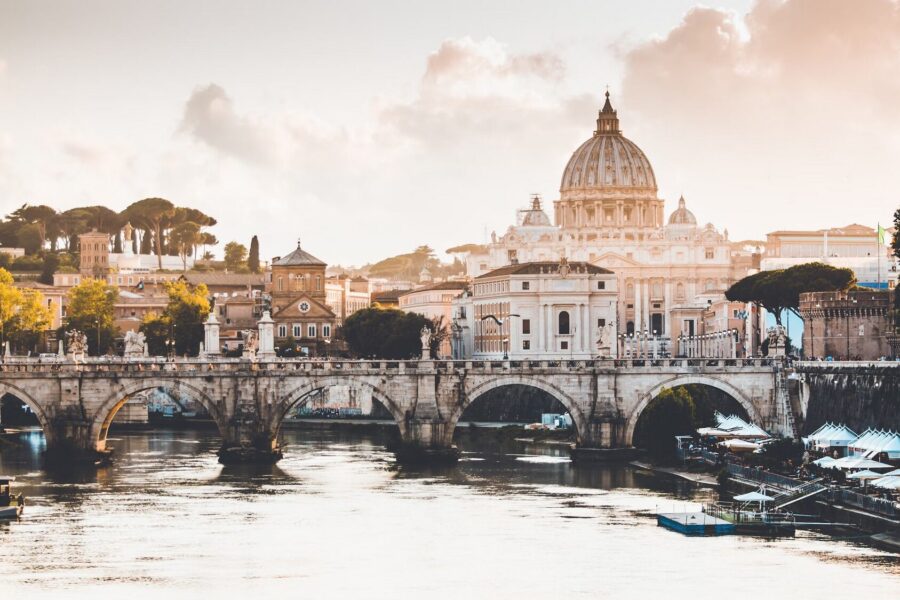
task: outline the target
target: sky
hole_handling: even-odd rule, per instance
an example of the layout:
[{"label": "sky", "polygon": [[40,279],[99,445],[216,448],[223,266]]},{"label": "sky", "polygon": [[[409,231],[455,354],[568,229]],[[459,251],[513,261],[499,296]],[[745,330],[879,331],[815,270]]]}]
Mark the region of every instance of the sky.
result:
[{"label": "sky", "polygon": [[286,254],[301,238],[304,248],[330,264],[359,265],[428,244],[439,251],[504,232],[532,193],[540,193],[550,209],[568,156],[591,134],[604,91],[609,89],[624,135],[641,147],[651,162],[668,212],[682,193],[698,220],[728,230],[731,239],[764,239],[766,231],[889,223],[900,198],[900,7],[895,0],[715,0],[531,1],[260,1],[0,0],[0,211],[6,214],[24,203],[68,207],[101,203],[118,210],[141,198],[159,196],[206,211],[220,221],[213,231],[223,242],[259,236],[263,258]]}]

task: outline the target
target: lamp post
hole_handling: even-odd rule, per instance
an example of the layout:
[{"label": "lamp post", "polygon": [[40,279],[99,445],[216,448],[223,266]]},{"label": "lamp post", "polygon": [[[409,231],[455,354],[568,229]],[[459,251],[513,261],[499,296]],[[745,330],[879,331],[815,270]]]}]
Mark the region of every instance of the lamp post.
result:
[{"label": "lamp post", "polygon": [[[509,319],[513,317],[521,317],[521,315],[514,313],[509,313],[504,321],[492,314],[485,315],[481,317],[481,321],[490,320],[494,322],[500,329],[499,333],[503,336],[503,325],[508,322]],[[508,360],[508,348],[511,330],[508,328],[505,339],[501,340],[504,348],[503,360]]]},{"label": "lamp post", "polygon": [[95,324],[97,336],[97,348],[96,346],[97,356],[101,355],[100,348],[101,341],[100,338],[100,320],[98,316],[95,320]]}]

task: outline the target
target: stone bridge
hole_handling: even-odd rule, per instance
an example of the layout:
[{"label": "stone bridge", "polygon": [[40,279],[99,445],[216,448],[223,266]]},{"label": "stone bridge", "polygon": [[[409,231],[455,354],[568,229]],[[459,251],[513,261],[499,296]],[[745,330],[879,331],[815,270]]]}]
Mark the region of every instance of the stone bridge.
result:
[{"label": "stone bridge", "polygon": [[27,404],[37,415],[46,437],[48,458],[97,458],[108,453],[107,432],[118,410],[133,394],[160,388],[203,404],[216,424],[223,439],[221,460],[277,460],[281,455],[279,440],[282,422],[291,409],[307,401],[317,391],[340,385],[377,399],[391,413],[400,431],[400,458],[453,459],[453,431],[466,408],[489,391],[503,386],[520,385],[540,389],[559,401],[573,417],[578,450],[629,448],[641,412],[663,389],[686,384],[702,384],[722,390],[739,402],[753,421],[773,432],[791,434],[793,421],[785,387],[783,362],[766,359],[692,359],[521,361],[451,361],[429,360],[385,361],[315,361],[296,359],[116,359],[90,358],[80,362],[41,362],[36,359],[7,359],[0,367],[0,395],[9,393]]}]

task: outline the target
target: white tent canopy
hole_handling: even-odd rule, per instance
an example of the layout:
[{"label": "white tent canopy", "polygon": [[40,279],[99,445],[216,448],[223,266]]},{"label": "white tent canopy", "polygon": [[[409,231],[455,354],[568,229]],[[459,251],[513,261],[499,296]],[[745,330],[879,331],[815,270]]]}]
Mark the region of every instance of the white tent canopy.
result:
[{"label": "white tent canopy", "polygon": [[895,475],[893,476],[888,476],[872,481],[870,485],[877,488],[891,490],[900,490],[900,476]]},{"label": "white tent canopy", "polygon": [[831,467],[836,461],[838,459],[828,456],[824,456],[812,462],[812,464],[816,465],[820,467],[827,468]]},{"label": "white tent canopy", "polygon": [[883,463],[862,457],[854,456],[849,456],[837,460],[829,465],[831,468],[839,468],[844,470],[861,469],[886,469],[891,468],[891,465]]},{"label": "white tent canopy", "polygon": [[758,492],[754,491],[740,495],[734,497],[734,500],[740,502],[769,502],[774,500],[774,498]]},{"label": "white tent canopy", "polygon": [[845,425],[841,424],[826,423],[819,428],[803,440],[806,445],[811,445],[818,449],[826,449],[834,447],[846,447],[852,442],[856,440],[859,436]]},{"label": "white tent canopy", "polygon": [[879,479],[883,477],[883,475],[867,469],[855,472],[847,476],[848,479],[856,479],[860,480]]},{"label": "white tent canopy", "polygon": [[716,426],[697,429],[698,434],[705,437],[714,437],[722,439],[766,439],[771,436],[764,430],[758,426],[744,420],[736,415],[725,415],[715,412]]}]

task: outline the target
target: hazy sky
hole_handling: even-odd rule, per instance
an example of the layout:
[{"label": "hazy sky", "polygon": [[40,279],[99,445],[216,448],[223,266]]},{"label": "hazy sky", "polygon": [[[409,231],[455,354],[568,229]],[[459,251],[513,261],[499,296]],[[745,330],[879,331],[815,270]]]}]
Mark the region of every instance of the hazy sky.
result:
[{"label": "hazy sky", "polygon": [[702,7],[688,0],[450,2],[400,1],[70,1],[0,0],[0,208],[5,214],[24,202],[62,207],[101,203],[117,209],[146,196],[160,196],[208,211],[220,220],[215,232],[224,241],[260,236],[263,258],[288,252],[300,235],[306,249],[330,263],[362,264],[427,243],[440,250],[504,231],[532,192],[542,193],[549,207],[557,197],[560,175],[572,151],[591,134],[602,94],[608,84],[625,134],[646,151],[670,212],[682,193],[699,220],[729,229],[732,238],[760,238],[774,229],[887,223],[900,199],[900,9],[894,0],[707,0]]}]

